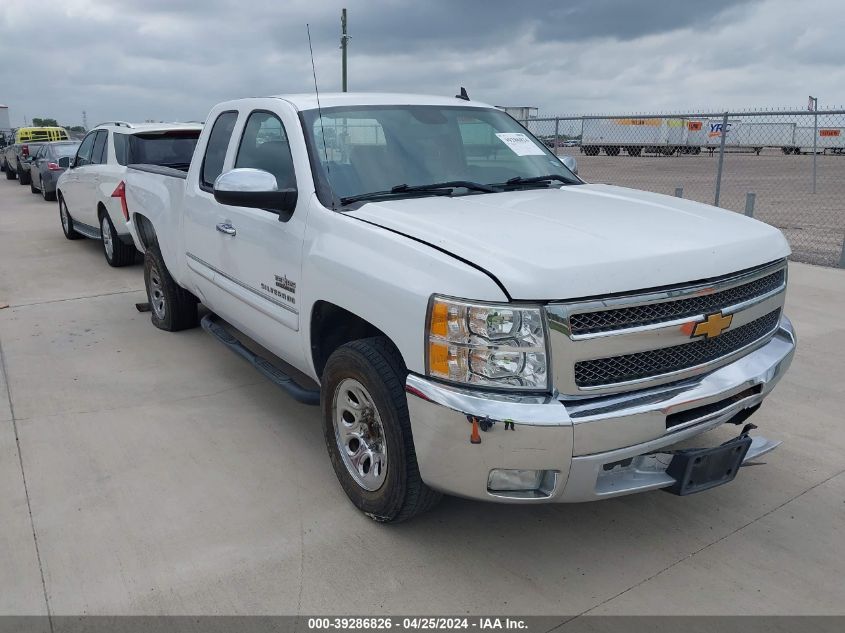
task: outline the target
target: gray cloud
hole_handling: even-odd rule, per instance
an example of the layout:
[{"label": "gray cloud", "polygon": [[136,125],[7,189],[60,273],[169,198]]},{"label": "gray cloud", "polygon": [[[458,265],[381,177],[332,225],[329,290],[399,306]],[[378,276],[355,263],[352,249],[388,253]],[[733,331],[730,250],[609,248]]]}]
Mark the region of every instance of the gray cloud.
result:
[{"label": "gray cloud", "polygon": [[339,10],[346,3],[350,13],[350,80],[352,89],[452,94],[463,84],[474,98],[500,104],[529,104],[541,107],[541,113],[634,111],[804,104],[807,93],[820,93],[822,105],[845,103],[845,40],[839,36],[845,24],[840,0],[816,0],[812,10],[791,0],[710,0],[706,3],[609,0],[548,1],[527,3],[372,0],[365,3],[337,0],[253,0],[247,3],[224,0],[65,0],[51,11],[51,21],[63,27],[36,38],[44,19],[27,0],[5,0],[0,7],[0,101],[10,106],[13,124],[22,124],[24,116],[53,116],[68,124],[78,123],[85,109],[91,124],[108,119],[203,119],[215,102],[234,97],[309,91],[313,88],[305,27],[310,22],[320,87],[326,91],[339,89]]}]

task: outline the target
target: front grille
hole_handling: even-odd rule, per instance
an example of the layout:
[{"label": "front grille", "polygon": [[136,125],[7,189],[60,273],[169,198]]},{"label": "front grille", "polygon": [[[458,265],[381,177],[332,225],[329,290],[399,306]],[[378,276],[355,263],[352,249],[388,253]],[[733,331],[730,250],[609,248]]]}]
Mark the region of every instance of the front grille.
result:
[{"label": "front grille", "polygon": [[715,312],[720,310],[766,294],[782,286],[785,281],[786,269],[781,269],[769,275],[732,288],[706,295],[695,296],[690,298],[594,312],[577,313],[570,316],[570,330],[573,335],[603,332],[641,326]]},{"label": "front grille", "polygon": [[597,387],[647,378],[680,371],[715,361],[759,340],[774,330],[780,320],[780,308],[745,325],[728,331],[716,338],[700,340],[685,344],[625,355],[577,362],[574,367],[575,383],[580,387]]}]

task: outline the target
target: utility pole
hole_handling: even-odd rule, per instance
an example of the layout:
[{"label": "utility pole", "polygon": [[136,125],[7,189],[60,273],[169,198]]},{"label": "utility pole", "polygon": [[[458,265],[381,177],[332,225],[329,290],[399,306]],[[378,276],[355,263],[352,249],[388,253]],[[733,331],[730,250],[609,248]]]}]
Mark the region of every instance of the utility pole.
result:
[{"label": "utility pole", "polygon": [[82,124],[85,131],[86,133],[88,130],[88,126],[87,113],[83,109],[82,114]]},{"label": "utility pole", "polygon": [[347,93],[347,45],[350,38],[347,33],[347,9],[343,7],[342,11],[341,20],[342,32],[340,40],[340,47],[342,51],[342,91]]},{"label": "utility pole", "polygon": [[811,96],[809,98],[808,106],[814,113],[814,126],[813,149],[813,176],[812,193],[816,195],[817,183],[817,150],[818,128],[818,116],[817,112],[818,108],[818,98]]}]

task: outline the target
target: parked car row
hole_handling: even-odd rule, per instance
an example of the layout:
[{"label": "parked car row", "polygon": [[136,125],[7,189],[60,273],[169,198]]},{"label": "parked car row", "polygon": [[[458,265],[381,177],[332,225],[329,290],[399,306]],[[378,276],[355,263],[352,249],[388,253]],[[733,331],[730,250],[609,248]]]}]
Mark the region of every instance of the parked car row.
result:
[{"label": "parked car row", "polygon": [[60,127],[23,127],[15,130],[11,144],[0,150],[0,171],[4,172],[7,179],[12,180],[17,178],[21,185],[30,184],[31,164],[36,154],[45,143],[64,141],[69,141],[70,137],[67,131]]},{"label": "parked car row", "polygon": [[[187,171],[202,125],[197,123],[149,124],[132,124],[124,122],[112,122],[99,125],[90,131],[81,142],[65,140],[32,141],[27,138],[40,138],[30,132],[22,135],[22,140],[3,152],[7,179],[18,178],[20,185],[29,184],[33,194],[39,193],[47,200],[58,200],[64,236],[72,240],[84,237],[101,240],[106,261],[115,268],[135,262],[137,252],[126,226],[127,216],[124,193],[124,176],[130,163],[140,163]],[[51,132],[46,138],[59,136]]]}]

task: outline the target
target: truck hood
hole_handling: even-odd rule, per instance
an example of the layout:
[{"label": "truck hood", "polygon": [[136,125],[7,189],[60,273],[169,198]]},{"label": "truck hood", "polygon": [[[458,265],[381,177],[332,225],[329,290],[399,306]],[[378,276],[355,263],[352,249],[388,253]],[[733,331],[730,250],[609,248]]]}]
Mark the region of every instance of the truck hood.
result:
[{"label": "truck hood", "polygon": [[478,265],[499,280],[513,300],[560,300],[630,291],[712,278],[757,266],[787,256],[791,251],[780,230],[737,213],[679,198],[608,185],[581,185],[455,197],[435,197],[369,202],[348,214],[422,241]]}]

